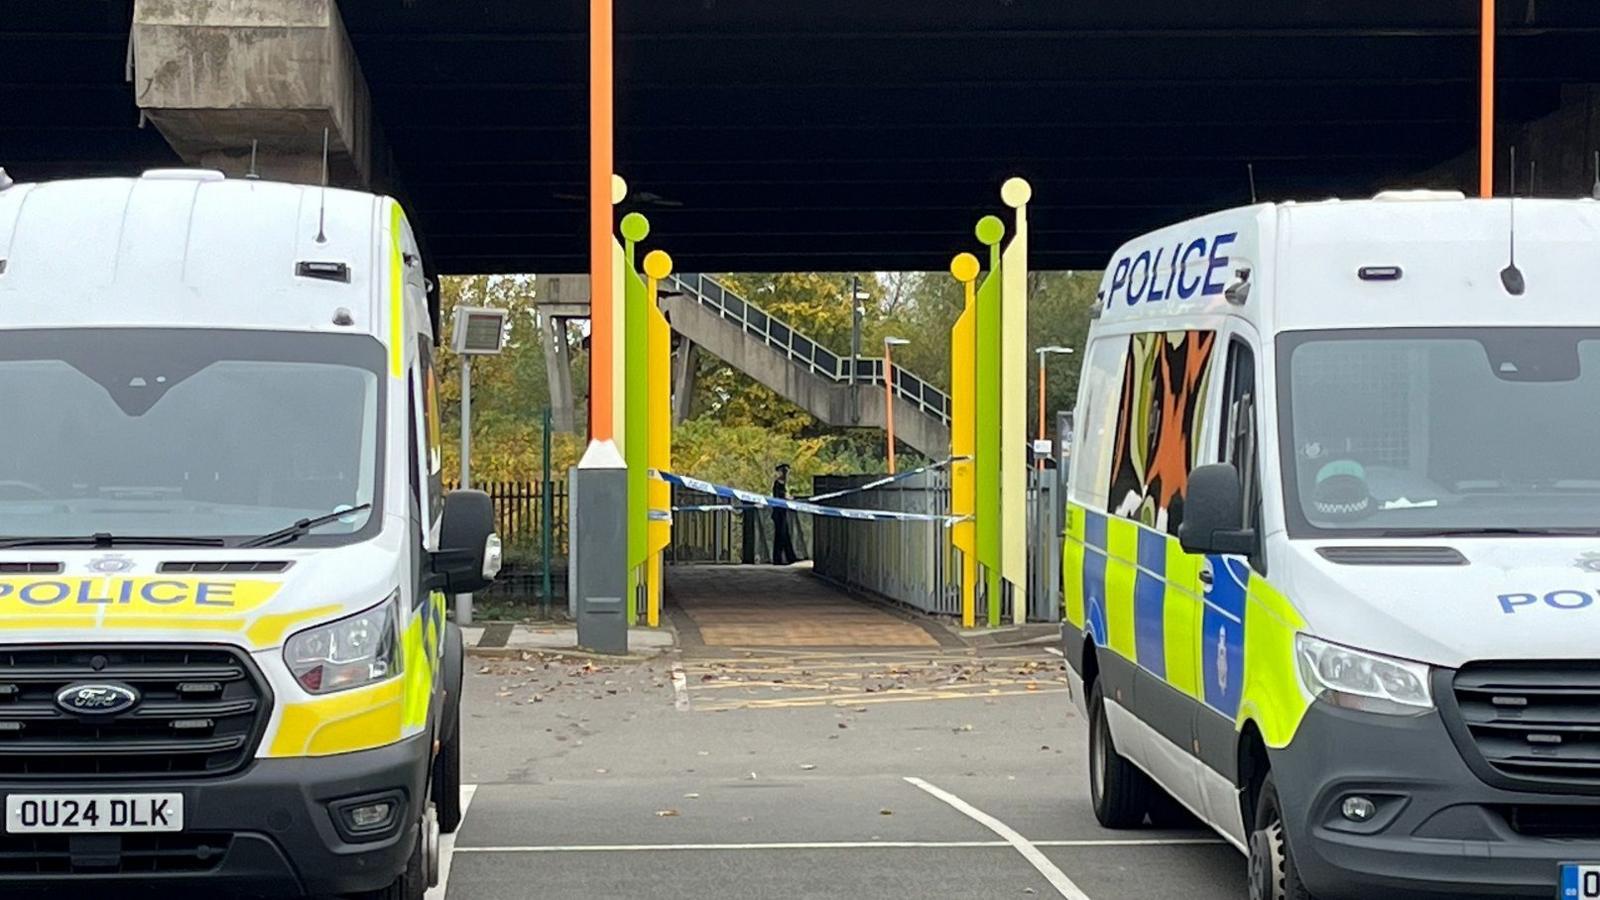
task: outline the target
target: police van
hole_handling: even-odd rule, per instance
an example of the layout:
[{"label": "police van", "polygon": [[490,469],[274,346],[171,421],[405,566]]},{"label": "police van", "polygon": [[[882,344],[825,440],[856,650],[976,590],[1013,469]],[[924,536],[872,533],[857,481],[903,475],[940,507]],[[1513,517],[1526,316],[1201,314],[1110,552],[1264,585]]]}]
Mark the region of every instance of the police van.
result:
[{"label": "police van", "polygon": [[416,240],[396,201],[367,194],[169,169],[134,178],[15,184],[0,176],[0,676],[0,893],[31,886],[60,886],[75,896],[130,881],[277,896],[350,895],[397,900],[420,898],[436,877],[438,837],[460,823],[461,634],[446,618],[445,594],[482,589],[500,567],[489,498],[473,492],[442,493],[434,320]]},{"label": "police van", "polygon": [[1064,561],[1064,643],[1074,700],[1088,722],[1090,788],[1098,821],[1113,829],[1199,818],[1248,856],[1250,896],[1261,900],[1414,896],[1600,897],[1600,253],[1600,204],[1589,200],[1469,199],[1443,192],[1391,192],[1366,201],[1266,204],[1209,215],[1143,236],[1120,249],[1103,277],[1081,372]]}]

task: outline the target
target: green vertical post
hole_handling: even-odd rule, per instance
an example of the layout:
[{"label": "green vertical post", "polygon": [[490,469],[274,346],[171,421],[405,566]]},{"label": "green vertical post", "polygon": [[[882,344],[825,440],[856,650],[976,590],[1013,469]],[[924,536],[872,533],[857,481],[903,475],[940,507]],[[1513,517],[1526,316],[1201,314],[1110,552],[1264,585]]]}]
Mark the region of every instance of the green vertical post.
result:
[{"label": "green vertical post", "polygon": [[550,618],[553,602],[552,564],[553,546],[553,483],[550,475],[552,412],[550,408],[545,408],[542,417],[542,456],[541,513],[542,603],[544,617]]},{"label": "green vertical post", "polygon": [[649,384],[648,357],[648,305],[653,301],[636,265],[636,246],[649,235],[649,223],[641,213],[629,213],[620,223],[625,249],[624,294],[624,446],[622,451],[627,467],[627,561],[629,572],[626,608],[628,625],[635,625],[639,615],[642,566],[647,558],[649,438],[648,394]]},{"label": "green vertical post", "polygon": [[976,510],[975,525],[978,559],[983,568],[986,600],[986,622],[992,628],[1000,624],[1003,581],[1001,574],[1002,549],[1001,542],[1001,430],[1002,370],[1001,245],[1004,235],[1004,225],[997,217],[987,216],[978,223],[977,238],[990,248],[990,271],[980,286],[976,298],[975,442],[974,447]]}]

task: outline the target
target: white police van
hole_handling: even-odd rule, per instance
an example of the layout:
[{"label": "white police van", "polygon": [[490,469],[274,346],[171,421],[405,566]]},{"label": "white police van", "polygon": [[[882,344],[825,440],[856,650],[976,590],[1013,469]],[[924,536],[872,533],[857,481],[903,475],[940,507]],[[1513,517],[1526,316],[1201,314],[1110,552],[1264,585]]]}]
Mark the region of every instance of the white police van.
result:
[{"label": "white police van", "polygon": [[1065,561],[1064,643],[1075,700],[1089,721],[1091,790],[1098,820],[1114,828],[1166,822],[1192,812],[1248,855],[1251,896],[1260,900],[1412,896],[1600,898],[1600,204],[1590,200],[1465,200],[1458,194],[1398,191],[1367,201],[1261,205],[1211,215],[1142,236],[1119,250],[1103,280],[1078,394]]},{"label": "white police van", "polygon": [[459,824],[461,635],[446,619],[444,593],[482,588],[500,565],[487,496],[442,493],[433,320],[416,242],[397,203],[374,195],[173,170],[138,177],[14,185],[0,174],[0,648],[0,893],[29,886],[61,886],[77,897],[126,881],[267,895],[334,894],[416,900],[435,879],[438,834]]}]

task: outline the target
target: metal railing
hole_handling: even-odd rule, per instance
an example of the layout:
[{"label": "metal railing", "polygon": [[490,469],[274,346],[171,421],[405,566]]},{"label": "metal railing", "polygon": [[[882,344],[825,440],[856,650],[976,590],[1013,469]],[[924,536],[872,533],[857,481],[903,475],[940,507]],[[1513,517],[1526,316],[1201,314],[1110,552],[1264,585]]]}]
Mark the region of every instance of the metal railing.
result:
[{"label": "metal railing", "polygon": [[[961,568],[949,528],[938,522],[881,522],[815,517],[814,526],[815,573],[847,588],[869,592],[930,614],[954,616],[961,615]],[[1028,621],[1059,622],[1061,605],[1060,558],[1063,522],[1061,505],[1064,494],[1055,469],[1029,472],[1028,511]],[[889,510],[948,516],[951,497],[948,469],[935,469],[883,487],[851,493],[829,501],[830,505],[852,508]],[[860,486],[875,480],[875,476],[818,476],[814,481],[817,492],[831,492]],[[1001,603],[1001,621],[1013,621],[1010,591]],[[979,582],[979,620],[985,607]]]},{"label": "metal railing", "polygon": [[[815,574],[848,588],[866,591],[930,614],[960,616],[960,569],[951,546],[949,528],[937,521],[890,522],[818,517],[814,520]],[[884,487],[844,495],[828,502],[844,508],[879,509],[947,516],[950,506],[949,473],[935,469]],[[818,476],[813,485],[820,494],[866,485],[878,476]]]},{"label": "metal railing", "polygon": [[[815,376],[839,384],[851,384],[851,357],[830,351],[789,324],[734,293],[709,275],[684,273],[669,276],[664,287],[681,293],[802,367]],[[950,399],[947,394],[910,372],[895,366],[893,394],[946,426],[950,420]],[[857,362],[855,384],[884,386],[884,361],[880,358],[859,358]]]}]

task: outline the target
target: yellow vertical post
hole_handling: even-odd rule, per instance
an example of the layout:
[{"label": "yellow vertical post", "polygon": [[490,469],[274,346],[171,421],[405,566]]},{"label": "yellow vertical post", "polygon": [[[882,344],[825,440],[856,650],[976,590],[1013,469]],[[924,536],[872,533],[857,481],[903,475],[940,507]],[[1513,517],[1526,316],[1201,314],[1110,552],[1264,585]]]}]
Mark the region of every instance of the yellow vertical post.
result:
[{"label": "yellow vertical post", "polygon": [[964,308],[951,331],[951,513],[957,520],[950,529],[950,539],[961,558],[961,606],[963,628],[975,628],[977,568],[976,525],[972,518],[976,512],[976,476],[974,459],[976,439],[976,281],[981,265],[971,253],[961,253],[953,259],[950,272],[964,286]]},{"label": "yellow vertical post", "polygon": [[[658,305],[659,283],[672,272],[672,259],[664,251],[656,250],[647,254],[643,262],[649,299],[648,316],[649,424],[649,466],[659,472],[671,469],[670,326]],[[651,479],[648,490],[650,516],[647,532],[649,557],[646,564],[647,624],[652,628],[660,625],[664,574],[662,553],[671,541],[671,487],[658,479]]]}]

